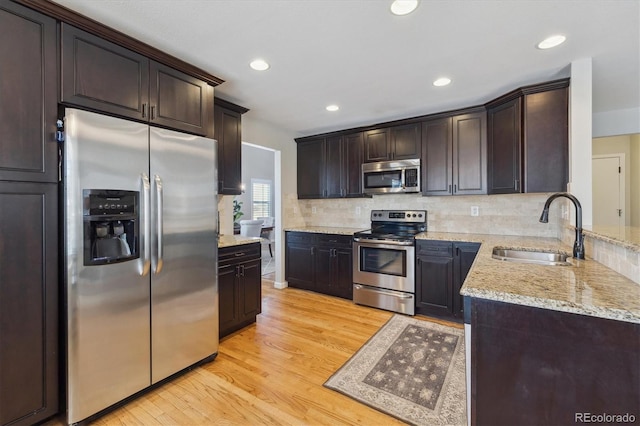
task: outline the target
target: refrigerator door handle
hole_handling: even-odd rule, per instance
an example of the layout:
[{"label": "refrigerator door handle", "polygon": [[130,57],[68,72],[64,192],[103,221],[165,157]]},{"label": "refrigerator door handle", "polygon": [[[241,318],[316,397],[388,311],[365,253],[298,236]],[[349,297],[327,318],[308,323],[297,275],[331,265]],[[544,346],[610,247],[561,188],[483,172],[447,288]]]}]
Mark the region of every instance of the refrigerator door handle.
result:
[{"label": "refrigerator door handle", "polygon": [[154,175],[154,179],[156,192],[156,232],[157,252],[154,272],[157,276],[161,271],[163,266],[163,185],[162,180],[159,175]]},{"label": "refrigerator door handle", "polygon": [[140,177],[141,185],[142,205],[140,211],[142,215],[141,221],[143,228],[143,232],[141,238],[141,255],[139,259],[139,273],[141,276],[145,276],[149,273],[150,267],[151,228],[150,219],[150,183],[148,175],[145,173],[141,173]]}]

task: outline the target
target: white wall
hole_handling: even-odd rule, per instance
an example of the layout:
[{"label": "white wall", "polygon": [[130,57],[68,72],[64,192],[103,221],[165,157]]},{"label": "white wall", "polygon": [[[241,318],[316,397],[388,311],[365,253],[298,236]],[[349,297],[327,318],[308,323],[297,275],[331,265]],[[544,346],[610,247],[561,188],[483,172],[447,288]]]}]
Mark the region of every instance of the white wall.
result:
[{"label": "white wall", "polygon": [[625,109],[610,111],[595,113],[593,115],[593,138],[605,136],[620,135],[640,133],[640,107]]}]

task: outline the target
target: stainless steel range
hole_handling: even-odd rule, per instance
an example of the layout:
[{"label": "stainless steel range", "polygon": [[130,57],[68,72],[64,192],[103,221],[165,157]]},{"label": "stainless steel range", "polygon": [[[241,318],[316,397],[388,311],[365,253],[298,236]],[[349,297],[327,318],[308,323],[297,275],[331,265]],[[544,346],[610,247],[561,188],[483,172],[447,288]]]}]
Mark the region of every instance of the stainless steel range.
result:
[{"label": "stainless steel range", "polygon": [[353,271],[353,299],[356,303],[410,315],[415,314],[415,235],[426,230],[426,222],[427,212],[423,210],[372,210],[371,215],[371,229],[354,234],[353,252],[354,256]]}]

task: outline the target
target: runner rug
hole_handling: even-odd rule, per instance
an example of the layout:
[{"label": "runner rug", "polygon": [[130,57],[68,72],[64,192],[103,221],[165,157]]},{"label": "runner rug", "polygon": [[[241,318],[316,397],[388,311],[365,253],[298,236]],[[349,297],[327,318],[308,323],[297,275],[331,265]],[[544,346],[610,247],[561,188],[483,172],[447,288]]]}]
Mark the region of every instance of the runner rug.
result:
[{"label": "runner rug", "polygon": [[420,425],[466,425],[465,359],[463,330],[425,321],[402,315],[395,315],[335,373],[324,383],[325,387],[335,390],[371,407],[411,424]]}]

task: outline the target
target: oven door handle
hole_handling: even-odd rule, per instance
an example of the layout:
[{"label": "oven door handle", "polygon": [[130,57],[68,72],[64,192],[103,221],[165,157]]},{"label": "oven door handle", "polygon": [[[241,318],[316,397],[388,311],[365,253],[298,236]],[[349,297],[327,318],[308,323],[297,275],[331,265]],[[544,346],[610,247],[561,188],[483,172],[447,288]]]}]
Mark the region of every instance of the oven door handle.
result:
[{"label": "oven door handle", "polygon": [[[374,288],[368,287],[368,289],[376,292],[398,298],[399,299],[411,299],[415,296],[412,294],[407,294],[397,291],[392,291],[379,288]],[[358,284],[354,284],[354,289],[357,290],[361,290],[366,288],[363,286]]]},{"label": "oven door handle", "polygon": [[387,240],[375,240],[375,242],[371,242],[371,240],[361,239],[363,238],[354,237],[354,242],[360,243],[360,245],[365,245],[369,247],[379,247],[382,245],[406,246],[413,246],[414,242],[401,241]]}]

